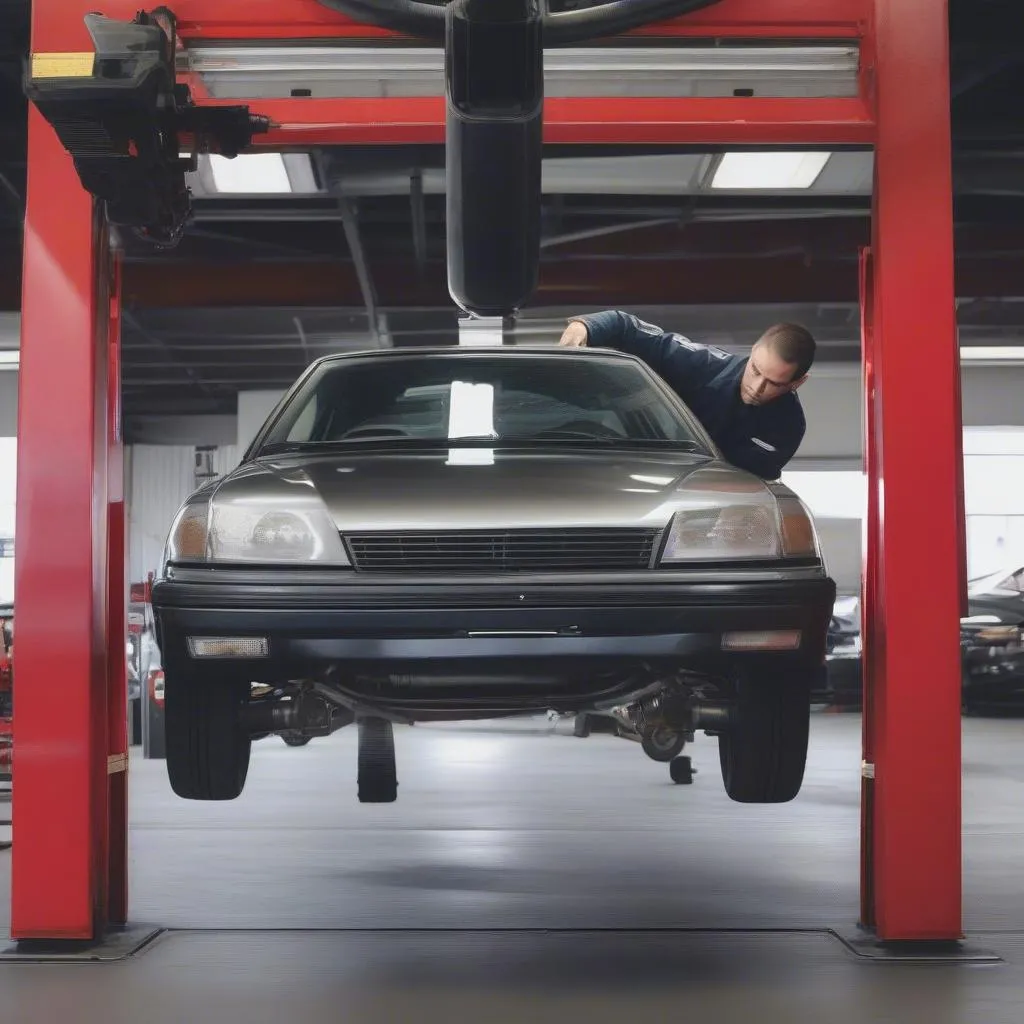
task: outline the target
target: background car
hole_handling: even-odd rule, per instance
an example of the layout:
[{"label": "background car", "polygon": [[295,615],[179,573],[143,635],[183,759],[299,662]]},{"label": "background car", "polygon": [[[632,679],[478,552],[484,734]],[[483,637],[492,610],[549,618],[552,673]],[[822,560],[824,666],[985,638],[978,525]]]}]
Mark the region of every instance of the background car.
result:
[{"label": "background car", "polygon": [[[962,672],[962,700],[965,711],[1024,708],[1024,567],[1013,566],[969,580],[968,586],[967,615],[960,619],[960,637]],[[862,677],[860,603],[856,596],[837,597],[829,629],[826,678],[822,689],[815,695],[817,700],[838,708],[860,709],[862,702]]]}]

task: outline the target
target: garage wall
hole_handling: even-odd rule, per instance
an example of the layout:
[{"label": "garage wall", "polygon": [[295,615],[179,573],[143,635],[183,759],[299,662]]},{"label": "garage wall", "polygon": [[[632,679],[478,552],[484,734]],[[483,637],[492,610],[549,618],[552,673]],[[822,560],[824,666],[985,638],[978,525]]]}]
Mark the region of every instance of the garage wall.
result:
[{"label": "garage wall", "polygon": [[[197,450],[195,446],[149,445],[132,445],[126,453],[126,489],[128,497],[129,571],[131,581],[143,581],[149,572],[157,572],[168,532],[175,513],[183,501],[203,481],[197,474]],[[232,444],[211,450],[210,469],[215,476],[223,475],[238,464],[238,449]]]},{"label": "garage wall", "polygon": [[19,373],[13,370],[0,370],[0,437],[14,437],[17,433],[18,385]]},{"label": "garage wall", "polygon": [[238,394],[237,436],[235,441],[240,451],[244,452],[284,393],[284,391],[243,391]]},{"label": "garage wall", "polygon": [[[858,467],[862,451],[863,402],[860,367],[850,366],[824,366],[815,370],[799,393],[808,425],[806,437],[794,464],[794,469],[807,460],[848,461],[853,469]],[[961,372],[964,427],[1024,425],[1024,366],[965,366]]]},{"label": "garage wall", "polygon": [[237,416],[197,415],[193,416],[173,416],[133,417],[131,425],[131,442],[140,445],[235,445],[237,432]]},{"label": "garage wall", "polygon": [[825,517],[816,517],[823,555],[829,574],[835,580],[839,594],[855,594],[859,593],[862,563],[862,521],[858,519],[844,519]]}]

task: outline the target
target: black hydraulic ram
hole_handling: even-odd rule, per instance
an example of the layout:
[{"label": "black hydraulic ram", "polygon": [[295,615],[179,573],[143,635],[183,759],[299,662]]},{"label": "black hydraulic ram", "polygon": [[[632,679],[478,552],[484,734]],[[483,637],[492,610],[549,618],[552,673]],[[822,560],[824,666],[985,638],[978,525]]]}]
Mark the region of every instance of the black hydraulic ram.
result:
[{"label": "black hydraulic ram", "polygon": [[465,312],[482,317],[513,316],[533,293],[539,279],[543,105],[544,94],[542,9],[539,0],[454,0],[446,6],[445,74],[446,104],[447,253],[449,293]]}]

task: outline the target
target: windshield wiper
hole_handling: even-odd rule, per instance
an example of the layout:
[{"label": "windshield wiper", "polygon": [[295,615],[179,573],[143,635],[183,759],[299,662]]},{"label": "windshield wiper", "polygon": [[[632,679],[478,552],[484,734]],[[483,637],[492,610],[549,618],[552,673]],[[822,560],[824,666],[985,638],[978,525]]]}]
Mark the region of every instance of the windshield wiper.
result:
[{"label": "windshield wiper", "polygon": [[602,445],[612,445],[628,439],[607,435],[590,433],[579,431],[553,429],[544,431],[536,435],[529,435],[517,437],[513,436],[505,439],[512,441],[525,442],[542,442],[546,440],[584,440],[598,443]]}]

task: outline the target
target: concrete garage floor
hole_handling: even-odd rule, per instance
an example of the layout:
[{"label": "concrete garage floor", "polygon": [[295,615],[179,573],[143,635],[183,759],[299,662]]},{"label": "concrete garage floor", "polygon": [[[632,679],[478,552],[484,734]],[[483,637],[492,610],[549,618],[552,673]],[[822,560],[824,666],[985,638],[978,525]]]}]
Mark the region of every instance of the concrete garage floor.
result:
[{"label": "concrete garage floor", "polygon": [[[401,796],[397,805],[361,806],[355,800],[355,733],[346,731],[296,750],[275,739],[256,744],[248,789],[238,802],[219,805],[189,804],[172,797],[160,762],[132,761],[132,918],[171,929],[130,961],[98,965],[0,963],[0,1022],[201,1022],[483,1020],[487,1021],[669,1019],[683,1015],[723,1022],[917,1021],[1020,1024],[1024,1009],[1024,721],[972,719],[964,722],[965,915],[972,942],[1004,957],[999,965],[916,966],[864,963],[823,930],[853,925],[858,899],[859,716],[816,716],[807,785],[797,802],[779,808],[746,808],[727,802],[719,779],[715,741],[699,737],[692,752],[700,773],[693,787],[678,787],[633,744],[600,734],[581,741],[541,720],[397,730]],[[10,853],[0,853],[1,913],[7,914]]]}]

